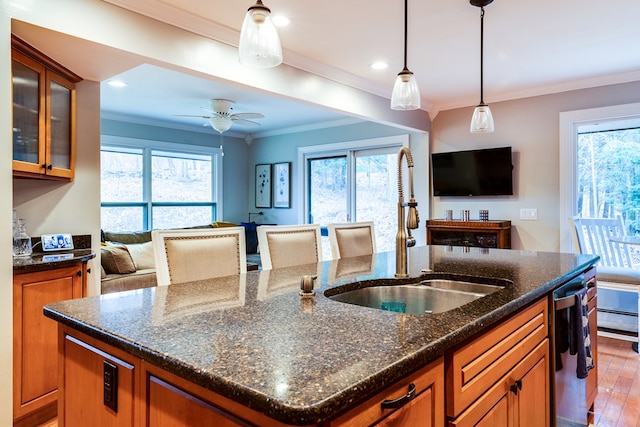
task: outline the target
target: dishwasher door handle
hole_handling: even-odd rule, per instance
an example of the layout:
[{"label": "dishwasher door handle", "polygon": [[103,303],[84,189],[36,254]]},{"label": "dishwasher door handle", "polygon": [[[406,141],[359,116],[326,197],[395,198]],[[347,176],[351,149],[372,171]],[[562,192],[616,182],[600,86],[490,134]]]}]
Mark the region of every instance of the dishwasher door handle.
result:
[{"label": "dishwasher door handle", "polygon": [[[556,311],[568,308],[574,305],[575,305],[575,295],[570,295],[570,296],[554,299],[554,307],[555,311]],[[595,287],[595,283],[587,283],[587,289]]]}]

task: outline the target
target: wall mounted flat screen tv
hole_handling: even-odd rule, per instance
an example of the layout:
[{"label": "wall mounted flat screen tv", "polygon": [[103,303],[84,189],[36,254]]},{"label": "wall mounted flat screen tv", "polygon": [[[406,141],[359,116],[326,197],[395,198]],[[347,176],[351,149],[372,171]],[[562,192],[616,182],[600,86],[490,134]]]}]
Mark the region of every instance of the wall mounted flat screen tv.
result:
[{"label": "wall mounted flat screen tv", "polygon": [[433,191],[435,196],[490,196],[513,195],[513,181],[512,174],[513,168],[511,147],[501,147],[497,148],[441,153],[435,153],[431,154]]}]

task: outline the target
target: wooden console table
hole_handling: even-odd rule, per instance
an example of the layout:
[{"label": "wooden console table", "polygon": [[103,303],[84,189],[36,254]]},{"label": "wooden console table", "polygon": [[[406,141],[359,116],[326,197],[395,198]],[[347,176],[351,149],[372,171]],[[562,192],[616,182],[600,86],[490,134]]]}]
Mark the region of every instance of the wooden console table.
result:
[{"label": "wooden console table", "polygon": [[511,221],[492,221],[426,220],[427,238],[427,245],[434,245],[465,246],[507,249],[511,249]]}]

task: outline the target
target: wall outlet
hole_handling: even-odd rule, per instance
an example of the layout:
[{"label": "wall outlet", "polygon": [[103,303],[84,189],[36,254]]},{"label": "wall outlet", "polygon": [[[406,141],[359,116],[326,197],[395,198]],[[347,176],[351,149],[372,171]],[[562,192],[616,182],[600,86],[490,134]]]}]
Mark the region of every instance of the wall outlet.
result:
[{"label": "wall outlet", "polygon": [[520,211],[520,219],[523,220],[537,220],[537,209],[533,208],[521,208]]}]

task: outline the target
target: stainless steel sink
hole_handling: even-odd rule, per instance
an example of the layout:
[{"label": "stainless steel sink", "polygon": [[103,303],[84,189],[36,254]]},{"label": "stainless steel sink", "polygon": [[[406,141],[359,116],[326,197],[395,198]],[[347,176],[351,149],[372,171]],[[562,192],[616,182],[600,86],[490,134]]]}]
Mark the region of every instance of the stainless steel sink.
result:
[{"label": "stainless steel sink", "polygon": [[344,290],[342,293],[340,287],[326,291],[325,295],[335,301],[383,310],[414,314],[442,313],[456,308],[497,291],[510,284],[509,280],[491,280],[492,283],[479,283],[463,280],[437,279],[428,279],[415,283],[408,283],[396,284],[392,279],[379,284],[372,280],[372,285],[354,289],[343,286]]}]

